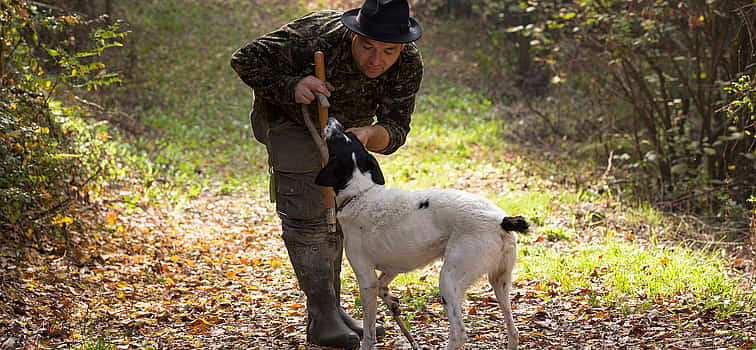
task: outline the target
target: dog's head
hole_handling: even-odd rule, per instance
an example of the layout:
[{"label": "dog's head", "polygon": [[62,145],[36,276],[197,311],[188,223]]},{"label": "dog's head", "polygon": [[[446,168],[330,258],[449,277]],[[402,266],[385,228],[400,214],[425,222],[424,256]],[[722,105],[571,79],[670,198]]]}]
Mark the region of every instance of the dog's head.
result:
[{"label": "dog's head", "polygon": [[315,181],[317,185],[333,187],[336,194],[345,189],[351,184],[355,184],[363,182],[382,185],[386,183],[377,161],[365,148],[357,137],[352,132],[345,132],[343,126],[334,118],[329,118],[325,130],[326,141],[329,152],[329,159],[327,164],[318,174]]}]

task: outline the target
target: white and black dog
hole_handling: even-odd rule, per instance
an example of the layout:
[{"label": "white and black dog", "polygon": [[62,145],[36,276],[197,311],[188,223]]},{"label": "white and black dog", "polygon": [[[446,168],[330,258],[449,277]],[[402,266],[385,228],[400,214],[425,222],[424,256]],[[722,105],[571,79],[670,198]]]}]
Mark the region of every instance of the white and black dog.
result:
[{"label": "white and black dog", "polygon": [[[460,349],[466,341],[465,329],[461,312],[461,304],[467,288],[486,273],[501,307],[507,327],[508,339],[507,349],[512,350],[518,347],[519,338],[512,314],[509,296],[512,280],[512,272],[516,259],[516,236],[512,231],[527,232],[529,224],[521,217],[511,217],[490,201],[479,196],[456,190],[432,190],[416,192],[385,188],[383,175],[375,158],[369,154],[354,134],[344,131],[343,127],[335,118],[329,118],[325,132],[329,153],[329,161],[316,178],[316,184],[334,187],[338,209],[337,216],[344,234],[346,254],[358,280],[363,310],[365,334],[361,349],[371,349],[375,342],[376,303],[378,295],[393,309],[399,300],[389,293],[388,285],[398,275],[424,266],[443,257],[443,265],[440,275],[439,288],[450,325],[450,332],[446,349]],[[379,270],[383,273],[378,279],[374,270]]]}]

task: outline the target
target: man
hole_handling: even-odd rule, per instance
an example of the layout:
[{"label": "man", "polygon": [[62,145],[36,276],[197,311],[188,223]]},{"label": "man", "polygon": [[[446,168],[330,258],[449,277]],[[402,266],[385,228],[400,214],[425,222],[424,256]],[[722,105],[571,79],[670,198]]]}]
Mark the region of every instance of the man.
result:
[{"label": "man", "polygon": [[[321,166],[319,153],[304,123],[300,104],[308,104],[312,115],[316,115],[315,92],[329,97],[329,116],[336,118],[360,139],[370,151],[386,154],[393,153],[403,144],[410,129],[410,117],[414,109],[415,99],[422,77],[422,60],[414,41],[420,38],[422,31],[420,24],[409,15],[409,6],[406,0],[366,0],[362,7],[341,13],[336,11],[320,11],[309,14],[257,39],[234,53],[231,64],[242,80],[254,90],[255,98],[251,118],[255,138],[266,146],[272,171],[271,196],[275,195],[276,209],[282,221],[283,238],[300,286],[307,296],[308,321],[307,328],[308,341],[318,345],[347,348],[358,347],[362,326],[346,314],[339,304],[343,234],[328,232],[322,188],[314,184],[314,179]],[[315,78],[313,56],[316,51],[324,51],[327,83]]]}]

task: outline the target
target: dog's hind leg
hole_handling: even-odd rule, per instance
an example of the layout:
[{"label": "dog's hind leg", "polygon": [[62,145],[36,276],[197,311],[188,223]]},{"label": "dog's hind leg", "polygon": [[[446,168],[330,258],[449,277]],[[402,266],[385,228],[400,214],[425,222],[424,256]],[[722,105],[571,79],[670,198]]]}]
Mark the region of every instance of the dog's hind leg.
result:
[{"label": "dog's hind leg", "polygon": [[456,252],[452,251],[448,251],[440,274],[439,287],[440,292],[448,319],[450,328],[449,337],[446,350],[452,350],[461,349],[466,341],[465,327],[461,308],[466,289],[485,272],[480,270],[481,266],[470,257],[476,256],[467,251],[468,247],[461,246]]},{"label": "dog's hind leg", "polygon": [[509,295],[511,291],[512,281],[512,272],[516,258],[516,250],[514,253],[502,258],[502,263],[499,270],[488,274],[489,281],[493,288],[498,301],[502,309],[505,322],[507,326],[508,342],[507,350],[517,350],[519,343],[519,334],[514,322],[510,299]]},{"label": "dog's hind leg", "polygon": [[439,289],[442,296],[450,327],[449,339],[445,350],[452,350],[461,349],[466,341],[465,327],[462,312],[462,304],[467,288],[484,274],[491,269],[491,263],[494,257],[498,257],[500,253],[495,246],[484,240],[476,241],[449,240],[444,256],[444,261],[439,280]]},{"label": "dog's hind leg", "polygon": [[448,261],[446,261],[440,275],[439,288],[442,299],[449,323],[449,335],[446,350],[454,350],[462,348],[466,340],[465,327],[462,314],[461,307],[462,300],[465,292],[465,286],[461,285],[459,277],[454,268],[449,267]]},{"label": "dog's hind leg", "polygon": [[388,286],[398,274],[392,273],[381,272],[381,273],[378,279],[378,295],[384,302],[393,313],[394,310],[399,308],[399,299],[395,296],[390,293]]},{"label": "dog's hind leg", "polygon": [[413,350],[419,350],[419,345],[414,339],[402,320],[400,315],[401,311],[398,298],[390,293],[388,286],[392,280],[396,277],[397,273],[390,273],[382,272],[379,278],[379,286],[378,291],[379,295],[388,307],[395,321],[400,328],[403,334],[410,344]]}]

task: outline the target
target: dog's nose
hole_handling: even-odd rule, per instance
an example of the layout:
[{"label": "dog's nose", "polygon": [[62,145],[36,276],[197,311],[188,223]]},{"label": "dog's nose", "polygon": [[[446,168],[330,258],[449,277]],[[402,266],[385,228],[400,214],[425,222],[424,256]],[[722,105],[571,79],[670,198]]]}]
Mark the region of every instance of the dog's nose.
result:
[{"label": "dog's nose", "polygon": [[326,138],[330,138],[341,133],[343,133],[343,127],[337,119],[332,117],[329,117],[329,118],[326,125],[325,134]]}]

